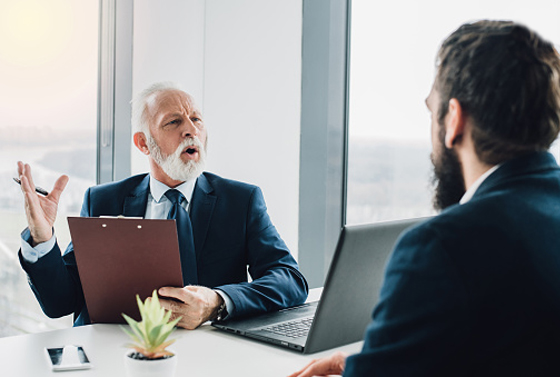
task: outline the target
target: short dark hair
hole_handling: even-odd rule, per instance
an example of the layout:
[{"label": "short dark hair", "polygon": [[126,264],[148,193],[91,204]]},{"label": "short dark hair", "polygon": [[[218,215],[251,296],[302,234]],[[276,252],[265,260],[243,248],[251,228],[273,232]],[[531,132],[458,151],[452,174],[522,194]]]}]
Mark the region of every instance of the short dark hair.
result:
[{"label": "short dark hair", "polygon": [[449,99],[456,98],[473,123],[472,135],[477,155],[482,162],[494,165],[528,152],[548,149],[559,133],[560,127],[560,57],[553,45],[523,25],[508,21],[491,21],[486,20],[462,25],[443,42],[438,55],[438,70],[434,86],[442,99],[439,108],[439,123],[442,124],[448,109]]}]

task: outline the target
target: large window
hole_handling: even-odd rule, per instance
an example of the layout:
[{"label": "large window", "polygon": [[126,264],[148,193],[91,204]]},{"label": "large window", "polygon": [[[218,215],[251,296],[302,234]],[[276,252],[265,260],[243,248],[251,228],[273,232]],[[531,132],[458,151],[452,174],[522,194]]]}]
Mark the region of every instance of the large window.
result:
[{"label": "large window", "polygon": [[520,1],[502,0],[453,3],[443,0],[383,2],[364,0],[353,0],[351,20],[351,56],[350,77],[347,223],[351,224],[420,216],[432,213],[431,205],[430,118],[424,104],[435,75],[435,58],[441,41],[462,23],[479,19],[509,19],[522,22],[556,44],[560,43],[560,2],[553,0]]},{"label": "large window", "polygon": [[41,311],[27,283],[25,274],[19,265],[17,254],[19,247],[19,235],[26,225],[22,196],[19,188],[11,179],[17,175],[16,164],[18,160],[30,163],[36,185],[49,190],[60,174],[67,174],[71,179],[61,199],[55,230],[60,245],[63,249],[70,240],[66,216],[78,215],[85,190],[96,182],[96,154],[99,0],[66,1],[62,0],[41,1],[37,0],[0,1],[0,224],[0,336],[12,335],[68,326],[72,322],[70,317],[57,321],[48,320]]}]

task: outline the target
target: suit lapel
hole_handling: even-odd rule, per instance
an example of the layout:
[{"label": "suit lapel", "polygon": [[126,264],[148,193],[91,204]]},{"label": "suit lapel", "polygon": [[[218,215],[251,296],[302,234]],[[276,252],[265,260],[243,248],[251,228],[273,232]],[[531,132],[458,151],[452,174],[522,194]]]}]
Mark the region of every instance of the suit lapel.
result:
[{"label": "suit lapel", "polygon": [[141,181],[139,185],[135,187],[125,199],[123,207],[123,215],[129,217],[144,217],[146,211],[149,189],[149,175],[148,173],[142,181]]},{"label": "suit lapel", "polygon": [[210,194],[213,192],[213,188],[203,173],[198,178],[193,194],[190,212],[191,222],[192,222],[196,255],[198,261],[202,252],[217,197]]}]

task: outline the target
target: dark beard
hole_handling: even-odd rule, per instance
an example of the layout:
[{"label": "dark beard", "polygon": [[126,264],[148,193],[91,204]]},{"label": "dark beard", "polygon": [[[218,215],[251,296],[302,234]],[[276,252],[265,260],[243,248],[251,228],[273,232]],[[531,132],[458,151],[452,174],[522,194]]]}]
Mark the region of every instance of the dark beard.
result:
[{"label": "dark beard", "polygon": [[455,151],[444,147],[442,139],[439,157],[432,154],[433,173],[432,184],[435,186],[433,200],[433,207],[437,210],[442,210],[450,206],[459,202],[465,192],[465,184],[462,172],[462,166]]}]

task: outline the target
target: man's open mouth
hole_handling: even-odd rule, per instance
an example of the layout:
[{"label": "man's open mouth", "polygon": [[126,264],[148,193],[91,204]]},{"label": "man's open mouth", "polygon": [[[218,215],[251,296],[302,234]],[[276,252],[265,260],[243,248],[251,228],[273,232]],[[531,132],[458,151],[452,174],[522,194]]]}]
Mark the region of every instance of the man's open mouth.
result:
[{"label": "man's open mouth", "polygon": [[184,152],[185,152],[191,155],[196,153],[198,152],[197,148],[195,148],[189,147],[191,148],[187,148]]}]

